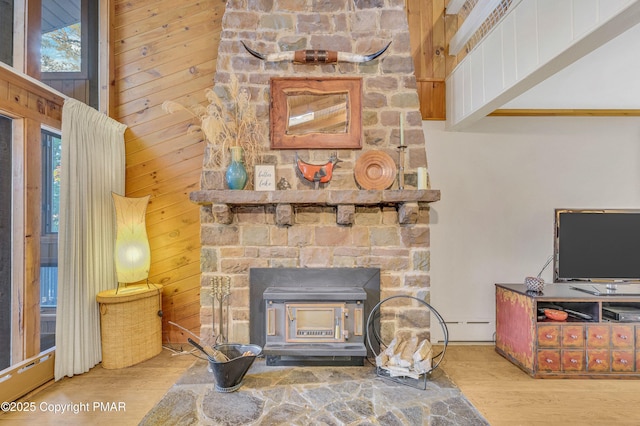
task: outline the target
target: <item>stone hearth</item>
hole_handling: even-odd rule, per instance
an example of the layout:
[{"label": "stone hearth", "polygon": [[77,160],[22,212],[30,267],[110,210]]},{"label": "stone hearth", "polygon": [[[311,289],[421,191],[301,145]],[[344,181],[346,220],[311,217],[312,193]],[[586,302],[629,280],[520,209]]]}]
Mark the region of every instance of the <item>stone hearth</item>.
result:
[{"label": "stone hearth", "polygon": [[207,362],[197,361],[155,407],[142,420],[141,425],[175,424],[256,425],[344,425],[350,424],[367,425],[439,425],[478,426],[489,425],[441,370],[435,370],[428,382],[426,390],[417,389],[376,376],[374,368],[370,365],[363,367],[266,367],[263,360],[257,360],[247,375],[241,388],[234,393],[219,393],[214,390],[211,373],[207,372]]}]

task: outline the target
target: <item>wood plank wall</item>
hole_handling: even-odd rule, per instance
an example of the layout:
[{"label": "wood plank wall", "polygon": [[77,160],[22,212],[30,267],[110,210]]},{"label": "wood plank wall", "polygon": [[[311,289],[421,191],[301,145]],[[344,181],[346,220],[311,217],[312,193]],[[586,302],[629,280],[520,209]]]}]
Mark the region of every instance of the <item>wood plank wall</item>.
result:
[{"label": "wood plank wall", "polygon": [[405,0],[406,4],[411,46],[413,54],[420,106],[423,120],[446,120],[445,87],[445,79],[457,64],[456,56],[448,56],[448,42],[458,29],[458,16],[445,14],[445,0]]},{"label": "wood plank wall", "polygon": [[218,0],[115,0],[113,20],[114,95],[112,101],[114,118],[128,126],[125,136],[126,146],[126,195],[132,197],[151,195],[146,218],[152,258],[151,262],[150,281],[163,285],[163,342],[185,342],[187,336],[169,322],[169,320],[198,334],[200,325],[200,230],[199,207],[189,202],[188,196],[191,191],[198,190],[205,144],[199,133],[188,133],[189,124],[196,123],[187,115],[167,114],[160,108],[164,100],[176,100],[186,105],[204,102],[204,89],[212,87],[222,18],[225,2]]},{"label": "wood plank wall", "polygon": [[[225,3],[220,0],[187,1],[179,0],[115,0],[113,19],[114,94],[112,99],[113,117],[128,126],[126,133],[126,195],[133,197],[151,195],[147,216],[147,226],[152,252],[151,281],[163,284],[163,342],[185,342],[187,335],[167,322],[171,321],[199,334],[200,272],[199,208],[188,201],[188,193],[198,189],[205,143],[197,133],[187,133],[189,125],[195,122],[182,115],[168,115],[161,110],[163,100],[176,100],[186,105],[204,102],[204,89],[212,86],[222,19]],[[444,78],[453,65],[445,56],[445,35],[444,0],[409,0],[410,28],[420,36],[412,38],[417,56],[416,67],[425,119],[444,119]]]}]

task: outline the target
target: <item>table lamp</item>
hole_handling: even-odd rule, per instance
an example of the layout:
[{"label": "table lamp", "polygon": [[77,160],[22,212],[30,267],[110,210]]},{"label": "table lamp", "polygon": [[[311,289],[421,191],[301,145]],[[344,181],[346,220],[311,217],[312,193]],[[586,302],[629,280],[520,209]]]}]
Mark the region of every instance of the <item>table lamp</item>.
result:
[{"label": "table lamp", "polygon": [[113,193],[112,194],[116,215],[115,263],[119,289],[121,284],[133,283],[143,280],[148,280],[150,265],[150,247],[147,236],[145,219],[146,209],[150,196],[135,198],[126,197]]}]

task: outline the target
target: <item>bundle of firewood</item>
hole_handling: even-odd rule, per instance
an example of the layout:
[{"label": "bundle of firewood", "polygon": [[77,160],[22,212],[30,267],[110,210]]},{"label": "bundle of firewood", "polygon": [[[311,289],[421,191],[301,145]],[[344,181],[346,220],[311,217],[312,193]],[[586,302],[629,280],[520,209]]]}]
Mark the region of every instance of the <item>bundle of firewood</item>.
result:
[{"label": "bundle of firewood", "polygon": [[409,339],[404,339],[396,336],[385,350],[376,356],[376,366],[387,371],[391,377],[397,377],[404,376],[418,379],[420,375],[430,371],[432,367],[432,356],[433,352],[431,343],[426,339],[419,342],[417,337],[413,337]]}]

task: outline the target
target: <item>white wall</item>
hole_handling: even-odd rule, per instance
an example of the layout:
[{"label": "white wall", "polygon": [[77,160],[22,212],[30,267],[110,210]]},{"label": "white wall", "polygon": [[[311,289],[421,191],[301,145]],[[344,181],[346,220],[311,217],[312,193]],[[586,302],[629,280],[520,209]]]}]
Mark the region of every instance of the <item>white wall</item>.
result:
[{"label": "white wall", "polygon": [[[441,200],[431,205],[431,304],[449,324],[450,341],[492,341],[495,328],[494,282],[522,282],[525,276],[536,275],[553,249],[554,208],[640,208],[640,117],[485,117],[464,132],[445,132],[445,122],[424,122],[431,188],[441,190]],[[542,274],[546,282],[552,282],[551,266]],[[431,330],[434,337],[442,338],[437,326]]]}]

